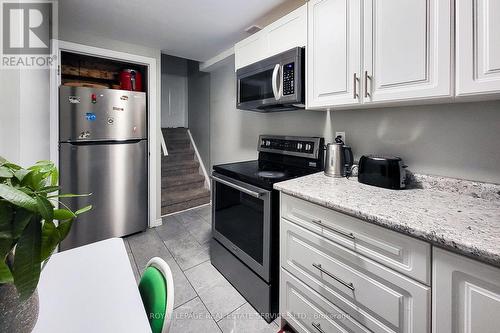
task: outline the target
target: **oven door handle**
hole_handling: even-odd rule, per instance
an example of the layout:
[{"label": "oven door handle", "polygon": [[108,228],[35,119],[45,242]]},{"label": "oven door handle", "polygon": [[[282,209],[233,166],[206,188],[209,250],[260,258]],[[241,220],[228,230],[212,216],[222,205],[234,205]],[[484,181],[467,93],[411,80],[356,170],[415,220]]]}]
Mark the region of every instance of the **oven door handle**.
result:
[{"label": "oven door handle", "polygon": [[244,187],[238,185],[225,180],[214,176],[212,176],[212,179],[220,183],[233,188],[244,193],[259,199],[265,195],[268,193],[266,191],[260,192],[253,191]]}]

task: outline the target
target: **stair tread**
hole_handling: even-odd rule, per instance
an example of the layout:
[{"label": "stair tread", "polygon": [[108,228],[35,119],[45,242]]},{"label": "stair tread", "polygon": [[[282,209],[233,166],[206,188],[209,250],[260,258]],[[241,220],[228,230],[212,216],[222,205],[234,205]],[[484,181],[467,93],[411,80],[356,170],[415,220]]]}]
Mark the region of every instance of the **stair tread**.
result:
[{"label": "stair tread", "polygon": [[[188,154],[193,154],[196,152],[190,147],[171,147],[168,151],[169,155],[180,154],[185,154],[190,153]],[[167,157],[169,156],[164,156]]]},{"label": "stair tread", "polygon": [[209,198],[211,192],[203,187],[197,188],[187,190],[179,191],[166,191],[162,197],[162,207],[171,205],[196,199],[205,197]]},{"label": "stair tread", "polygon": [[162,189],[165,185],[165,187],[169,187],[182,185],[194,183],[198,182],[202,182],[206,179],[201,175],[197,173],[193,173],[191,174],[180,175],[164,176],[162,178]]},{"label": "stair tread", "polygon": [[187,168],[192,167],[199,167],[199,162],[193,159],[191,160],[163,161],[162,162],[162,168],[163,170],[174,169],[181,167]]},{"label": "stair tread", "polygon": [[169,182],[191,181],[204,180],[204,176],[199,174],[200,173],[190,173],[192,174],[181,175],[177,175],[168,177],[164,176],[163,175],[162,180],[165,180]]}]

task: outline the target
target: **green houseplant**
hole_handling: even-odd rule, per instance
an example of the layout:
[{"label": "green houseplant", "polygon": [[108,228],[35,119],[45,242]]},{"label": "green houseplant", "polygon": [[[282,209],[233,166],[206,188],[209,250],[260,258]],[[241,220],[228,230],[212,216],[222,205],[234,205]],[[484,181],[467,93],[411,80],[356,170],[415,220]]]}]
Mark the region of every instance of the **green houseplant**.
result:
[{"label": "green houseplant", "polygon": [[[38,313],[38,298],[36,290],[42,268],[46,263],[59,243],[67,236],[73,222],[78,215],[90,210],[91,206],[84,207],[77,211],[73,211],[59,201],[60,198],[78,196],[74,194],[58,194],[58,170],[51,161],[40,161],[29,168],[25,169],[0,157],[0,332],[9,331],[23,327],[22,332],[30,332],[36,321]],[[56,208],[58,202],[62,208]],[[26,312],[23,319],[22,311]],[[30,313],[36,310],[36,314]]]}]

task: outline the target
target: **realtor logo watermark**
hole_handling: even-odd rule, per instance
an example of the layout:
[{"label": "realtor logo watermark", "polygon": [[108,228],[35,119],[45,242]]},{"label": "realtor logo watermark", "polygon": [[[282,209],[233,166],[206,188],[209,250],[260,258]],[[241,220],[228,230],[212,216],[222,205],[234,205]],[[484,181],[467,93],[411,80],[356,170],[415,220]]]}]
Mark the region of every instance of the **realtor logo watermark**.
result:
[{"label": "realtor logo watermark", "polygon": [[0,68],[25,69],[47,69],[57,64],[55,51],[52,44],[57,38],[57,1],[53,0],[0,0],[1,6],[1,57]]}]

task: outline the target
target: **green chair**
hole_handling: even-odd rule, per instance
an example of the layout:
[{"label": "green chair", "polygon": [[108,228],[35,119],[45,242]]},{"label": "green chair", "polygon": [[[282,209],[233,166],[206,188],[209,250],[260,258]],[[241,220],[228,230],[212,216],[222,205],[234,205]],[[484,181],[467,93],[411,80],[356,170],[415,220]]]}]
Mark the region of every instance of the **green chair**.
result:
[{"label": "green chair", "polygon": [[150,324],[153,333],[168,333],[171,322],[174,303],[174,286],[172,274],[169,266],[162,258],[155,257],[148,262],[147,267],[143,274],[139,283],[139,289],[141,296]]}]

